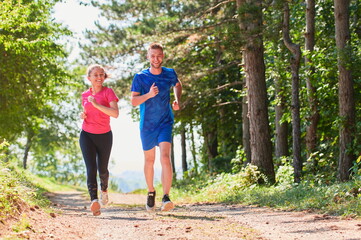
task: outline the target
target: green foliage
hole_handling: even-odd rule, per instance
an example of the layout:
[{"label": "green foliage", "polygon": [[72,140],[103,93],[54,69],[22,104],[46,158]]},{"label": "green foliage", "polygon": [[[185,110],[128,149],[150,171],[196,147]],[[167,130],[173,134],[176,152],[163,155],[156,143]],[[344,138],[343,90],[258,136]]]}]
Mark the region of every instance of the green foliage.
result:
[{"label": "green foliage", "polygon": [[[38,206],[47,211],[52,211],[50,208],[50,200],[43,194],[52,191],[62,191],[73,190],[75,187],[64,184],[61,184],[53,179],[36,176],[28,171],[18,167],[16,161],[10,160],[5,161],[7,156],[1,153],[7,150],[4,146],[8,144],[5,141],[0,144],[0,221],[3,223],[12,218],[18,218],[20,215],[20,219],[18,223],[14,225],[14,231],[25,229],[28,225],[28,220],[26,215],[21,215],[24,209],[30,206]],[[78,188],[78,190],[84,191],[86,190]]]},{"label": "green foliage", "polygon": [[[0,70],[0,88],[5,90],[0,93],[0,137],[8,139],[11,143],[6,154],[8,159],[23,159],[24,167],[30,166],[33,171],[56,177],[60,180],[71,182],[80,181],[73,178],[80,174],[79,179],[84,179],[81,167],[77,163],[81,158],[75,144],[78,133],[77,126],[79,99],[75,104],[73,93],[77,87],[73,80],[76,75],[71,75],[66,69],[65,59],[67,55],[62,45],[58,43],[61,37],[71,34],[69,30],[54,22],[51,15],[52,8],[57,1],[23,1],[17,2],[6,0],[1,2],[0,23]],[[70,176],[73,170],[75,175]]]},{"label": "green foliage", "polygon": [[42,195],[45,191],[45,189],[39,186],[32,183],[32,176],[29,172],[19,169],[13,162],[5,163],[3,162],[4,158],[0,158],[0,219],[1,220],[6,220],[11,217],[19,215],[26,206],[31,205],[35,205],[43,207],[49,206],[49,200]]},{"label": "green foliage", "polygon": [[231,161],[232,167],[232,173],[236,173],[240,172],[244,165],[247,160],[246,158],[246,154],[243,148],[239,147],[237,150],[235,158],[234,157]]},{"label": "green foliage", "polygon": [[[82,167],[78,163],[81,158],[76,144],[78,132],[77,124],[79,108],[79,98],[75,104],[73,92],[78,88],[74,82],[75,74],[71,75],[66,69],[65,59],[67,55],[62,46],[58,43],[60,38],[65,35],[70,35],[69,30],[54,22],[51,15],[52,8],[57,1],[23,1],[17,2],[6,0],[0,3],[1,10],[0,17],[0,60],[2,67],[0,71],[0,88],[7,90],[0,93],[0,137],[8,139],[11,143],[10,150],[6,152],[8,159],[22,159],[25,167],[29,166],[35,172],[39,172],[49,176],[54,176],[61,180],[69,182],[79,181],[73,178],[80,174],[80,180],[84,180]],[[75,175],[71,176],[73,170]]]},{"label": "green foliage", "polygon": [[1,10],[0,15],[0,63],[2,67],[0,69],[0,88],[6,90],[0,92],[0,136],[12,141],[18,137],[21,133],[30,129],[36,130],[38,127],[37,122],[33,122],[33,117],[44,118],[50,118],[55,114],[50,103],[56,103],[65,97],[62,93],[61,87],[65,82],[67,75],[64,68],[64,60],[66,55],[61,45],[57,44],[56,41],[62,34],[69,34],[68,31],[52,21],[50,14],[51,8],[56,1],[23,1],[16,3],[10,0],[5,0],[0,3]]},{"label": "green foliage", "polygon": [[[241,142],[242,127],[240,115],[241,109],[240,92],[242,88],[242,82],[238,64],[241,60],[240,50],[239,27],[235,18],[236,12],[235,2],[228,2],[210,9],[210,2],[202,0],[192,1],[171,1],[159,0],[146,2],[140,1],[134,1],[103,3],[92,1],[93,5],[99,7],[104,15],[110,23],[108,26],[99,26],[97,31],[87,32],[87,38],[91,40],[91,44],[83,45],[83,60],[90,59],[108,63],[116,68],[119,77],[117,84],[119,93],[129,95],[129,86],[133,75],[142,67],[147,67],[146,57],[146,45],[153,41],[160,41],[165,47],[165,66],[175,68],[183,85],[183,110],[175,113],[175,120],[186,127],[191,125],[203,129],[198,133],[202,136],[213,135],[217,137],[211,141],[218,143],[212,149],[202,148],[203,154],[200,163],[207,171],[230,171],[231,167],[230,162]],[[206,157],[206,151],[218,152],[212,157]],[[125,73],[124,65],[133,71]],[[119,66],[118,62],[122,62],[122,66]]]},{"label": "green foliage", "polygon": [[[238,19],[246,19],[249,24],[258,19],[261,13],[258,7],[248,3],[238,9],[235,1],[216,2],[207,0],[183,1],[156,0],[157,1],[113,1],[102,3],[93,0],[92,4],[100,8],[104,17],[109,21],[106,26],[98,26],[98,30],[86,32],[91,43],[82,45],[84,60],[103,62],[115,67],[117,91],[123,96],[128,96],[132,77],[140,68],[147,67],[145,55],[146,45],[153,41],[163,42],[166,54],[165,66],[175,68],[184,87],[182,111],[176,112],[176,126],[198,128],[201,143],[200,156],[197,160],[203,171],[237,173],[242,171],[245,160],[242,143],[242,101],[246,91],[242,84],[246,73],[242,66],[242,47],[246,40],[255,41],[262,35],[264,40],[266,73],[270,123],[274,144],[276,139],[275,130],[275,106],[284,105],[284,113],[280,122],[291,123],[291,94],[290,53],[283,44],[282,27],[283,10],[281,1],[273,1],[263,2],[262,25],[253,32],[240,28]],[[314,51],[304,51],[305,20],[306,4],[300,0],[290,2],[290,34],[293,41],[301,46],[303,56],[310,60],[306,67],[302,60],[300,71],[300,85],[302,149],[304,180],[319,184],[328,184],[336,180],[338,152],[338,134],[342,121],[339,117],[338,100],[338,77],[333,6],[333,0],[321,0],[316,3],[316,31]],[[359,120],[361,105],[361,71],[359,66],[361,62],[360,39],[360,2],[350,1],[350,22],[351,32],[350,53],[352,74],[355,85],[356,115]],[[313,153],[305,152],[304,140],[312,111],[305,78],[309,76],[316,91],[317,107],[320,117],[317,128],[317,146]],[[290,185],[291,161],[285,162],[275,159],[275,165],[278,170],[278,184],[286,186]],[[361,123],[356,123],[356,138],[349,150],[360,156],[361,151]],[[357,173],[358,161],[351,170]],[[292,130],[290,125],[288,130],[290,143]],[[260,14],[254,20],[252,13]],[[291,143],[288,152],[292,152]],[[310,159],[304,159],[310,154]]]},{"label": "green foliage", "polygon": [[293,173],[294,170],[291,164],[291,162],[287,157],[283,157],[281,160],[281,164],[282,163],[278,168],[276,172],[276,184],[278,185],[287,186],[291,186],[293,183],[294,182]]},{"label": "green foliage", "polygon": [[361,176],[361,156],[359,156],[352,167],[351,170],[353,176],[357,177]]},{"label": "green foliage", "polygon": [[18,233],[19,232],[27,230],[31,228],[31,226],[29,220],[26,215],[26,214],[23,213],[20,218],[20,219],[12,228],[13,231]]},{"label": "green foliage", "polygon": [[[286,210],[295,210],[300,211],[307,210],[334,215],[338,215],[352,217],[361,217],[361,206],[359,203],[361,199],[361,182],[359,178],[347,183],[336,183],[331,185],[321,184],[305,181],[300,184],[292,184],[287,186],[280,181],[277,185],[269,186],[261,185],[256,184],[259,173],[254,167],[250,167],[241,174],[220,174],[214,177],[204,176],[198,179],[193,179],[176,186],[172,191],[172,196],[176,196],[177,201],[198,202],[216,202],[246,204],[271,207]],[[284,171],[288,177],[289,172]],[[250,186],[249,181],[254,183]]]}]

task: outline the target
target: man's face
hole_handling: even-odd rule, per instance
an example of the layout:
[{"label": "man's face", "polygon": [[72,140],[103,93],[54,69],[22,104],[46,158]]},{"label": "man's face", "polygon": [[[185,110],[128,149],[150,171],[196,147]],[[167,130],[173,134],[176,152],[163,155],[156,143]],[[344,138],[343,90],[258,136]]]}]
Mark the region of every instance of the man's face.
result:
[{"label": "man's face", "polygon": [[151,49],[147,51],[149,52],[148,53],[147,57],[149,61],[152,68],[157,68],[155,69],[161,68],[164,56],[163,51],[160,49]]}]

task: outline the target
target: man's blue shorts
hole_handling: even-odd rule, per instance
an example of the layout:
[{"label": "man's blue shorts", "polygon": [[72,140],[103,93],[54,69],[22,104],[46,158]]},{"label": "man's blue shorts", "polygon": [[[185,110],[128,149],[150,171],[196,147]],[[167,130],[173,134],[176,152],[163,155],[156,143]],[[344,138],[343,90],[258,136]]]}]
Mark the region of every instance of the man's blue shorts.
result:
[{"label": "man's blue shorts", "polygon": [[143,150],[145,151],[150,150],[156,146],[157,146],[162,142],[172,142],[172,125],[168,125],[166,126],[162,126],[161,128],[153,130],[154,131],[140,131],[141,138]]}]

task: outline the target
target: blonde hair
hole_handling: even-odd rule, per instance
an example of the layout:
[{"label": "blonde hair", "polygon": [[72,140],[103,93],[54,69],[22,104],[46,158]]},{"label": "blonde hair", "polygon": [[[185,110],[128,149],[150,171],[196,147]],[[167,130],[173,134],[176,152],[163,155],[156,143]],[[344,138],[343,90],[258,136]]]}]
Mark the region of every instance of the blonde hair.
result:
[{"label": "blonde hair", "polygon": [[154,42],[150,44],[148,48],[148,53],[149,51],[149,50],[154,49],[160,49],[163,53],[163,48],[162,44],[155,42]]},{"label": "blonde hair", "polygon": [[103,70],[105,75],[105,79],[106,77],[107,79],[108,75],[105,70],[105,68],[101,65],[97,64],[94,64],[90,65],[87,69],[87,76],[90,76],[91,72],[95,69],[98,68]]}]

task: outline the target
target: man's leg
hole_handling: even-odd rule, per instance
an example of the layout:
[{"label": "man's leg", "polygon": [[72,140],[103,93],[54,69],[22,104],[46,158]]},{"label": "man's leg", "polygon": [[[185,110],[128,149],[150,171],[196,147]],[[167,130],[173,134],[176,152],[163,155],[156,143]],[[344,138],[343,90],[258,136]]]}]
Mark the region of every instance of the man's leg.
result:
[{"label": "man's leg", "polygon": [[171,160],[170,158],[171,144],[170,142],[162,142],[159,144],[160,150],[160,157],[162,168],[162,182],[163,190],[164,196],[163,194],[162,202],[161,211],[168,211],[173,209],[174,205],[171,201],[169,197],[170,190],[172,185],[172,181],[173,175]]},{"label": "man's leg", "polygon": [[154,211],[155,209],[155,199],[156,195],[154,187],[154,172],[155,152],[155,147],[154,147],[150,150],[144,151],[145,164],[144,165],[144,171],[146,182],[148,189],[147,199],[146,208],[147,211]]},{"label": "man's leg", "polygon": [[169,142],[161,142],[160,144],[159,142],[160,154],[160,160],[162,168],[161,178],[163,190],[163,194],[165,195],[169,195],[172,184],[173,173],[172,169],[171,158],[170,160],[171,143]]},{"label": "man's leg", "polygon": [[148,192],[153,192],[155,191],[154,186],[154,171],[155,153],[155,147],[149,150],[145,151],[144,152],[144,157],[145,161],[144,166],[144,171],[146,183],[148,188]]}]

